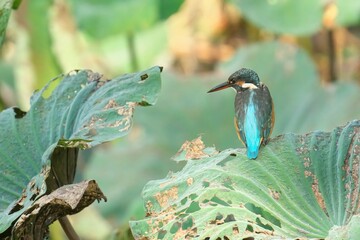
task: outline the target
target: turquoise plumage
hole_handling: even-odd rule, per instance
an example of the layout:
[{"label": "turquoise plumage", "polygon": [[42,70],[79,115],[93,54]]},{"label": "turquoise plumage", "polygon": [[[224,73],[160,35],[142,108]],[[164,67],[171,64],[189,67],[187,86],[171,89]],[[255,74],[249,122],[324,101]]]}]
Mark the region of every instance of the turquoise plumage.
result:
[{"label": "turquoise plumage", "polygon": [[260,131],[258,122],[256,118],[256,112],[254,104],[252,100],[253,94],[250,94],[250,98],[249,103],[245,112],[244,127],[245,136],[247,148],[247,154],[248,158],[252,159],[257,157],[260,144]]}]

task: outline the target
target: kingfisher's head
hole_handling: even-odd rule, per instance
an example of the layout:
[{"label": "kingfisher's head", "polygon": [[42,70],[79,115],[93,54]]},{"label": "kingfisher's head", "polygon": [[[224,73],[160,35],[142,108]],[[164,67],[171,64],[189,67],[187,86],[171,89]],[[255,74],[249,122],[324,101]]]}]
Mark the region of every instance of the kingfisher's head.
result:
[{"label": "kingfisher's head", "polygon": [[209,89],[208,93],[217,91],[231,87],[235,89],[237,92],[242,91],[246,89],[254,89],[259,87],[260,83],[259,77],[258,76],[256,72],[250,69],[246,68],[241,68],[241,69],[235,72],[229,76],[228,81],[227,81],[216,86],[210,90]]}]

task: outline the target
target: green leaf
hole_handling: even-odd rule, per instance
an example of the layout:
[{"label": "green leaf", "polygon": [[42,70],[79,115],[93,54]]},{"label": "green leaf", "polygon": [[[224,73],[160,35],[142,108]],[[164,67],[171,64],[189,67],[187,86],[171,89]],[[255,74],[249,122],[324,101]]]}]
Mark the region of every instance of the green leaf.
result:
[{"label": "green leaf", "polygon": [[[257,239],[292,238],[325,238],[333,225],[342,226],[351,223],[349,235],[359,231],[359,226],[354,224],[352,218],[360,212],[359,194],[360,154],[360,120],[349,122],[346,126],[336,128],[331,132],[314,132],[303,135],[285,134],[272,139],[268,145],[262,148],[258,160],[247,160],[245,149],[229,149],[196,159],[188,159],[185,167],[180,172],[169,174],[165,179],[148,182],[143,191],[144,201],[148,218],[130,222],[134,238],[165,239],[184,239],[195,237],[199,239],[218,239],[216,238],[238,239],[253,237]],[[199,151],[207,152],[207,149],[195,148]]]},{"label": "green leaf", "polygon": [[[25,9],[26,20],[28,28],[29,37],[30,55],[32,64],[37,81],[36,80],[37,85],[36,88],[40,88],[45,85],[48,80],[49,79],[61,73],[62,71],[54,54],[52,47],[52,37],[50,33],[51,26],[50,23],[50,10],[53,2],[48,0],[43,1],[41,0],[36,0],[34,1],[30,1]],[[38,14],[41,12],[43,14]]]},{"label": "green leaf", "polygon": [[6,106],[10,106],[14,105],[15,102],[16,104],[16,94],[17,96],[16,89],[15,78],[14,74],[14,70],[13,66],[5,62],[0,60],[0,74],[1,72],[0,79],[0,110],[1,110]]},{"label": "green leaf", "polygon": [[16,10],[17,9],[18,9],[22,1],[23,0],[14,0],[13,2],[12,9]]},{"label": "green leaf", "polygon": [[13,66],[5,62],[0,60],[0,70],[1,74],[0,79],[0,87],[2,84],[6,85],[12,89],[10,90],[14,90],[15,88],[15,79]]},{"label": "green leaf", "polygon": [[[159,21],[165,19],[177,10],[183,1],[181,0],[170,1],[158,0],[149,0],[145,1],[141,0],[109,0],[105,2],[94,0],[74,0],[71,1],[74,14],[77,24],[81,29],[94,38],[102,39],[117,34],[126,34],[130,32],[137,32],[149,28]],[[115,17],[108,17],[110,16],[117,16]]]},{"label": "green leaf", "polygon": [[343,26],[349,26],[356,25],[360,23],[360,2],[356,0],[337,0],[336,2],[338,9],[338,14],[336,18],[336,21],[338,25]]},{"label": "green leaf", "polygon": [[330,240],[349,239],[357,239],[360,234],[360,215],[357,215],[353,216],[348,224],[344,226],[335,226],[330,230],[328,238]]},{"label": "green leaf", "polygon": [[[0,113],[0,131],[2,135],[0,142],[0,233],[4,232],[33,202],[44,194],[47,190],[46,180],[50,173],[51,158],[66,151],[54,151],[55,149],[64,148],[71,149],[92,147],[104,142],[127,135],[131,127],[134,108],[139,105],[143,106],[152,105],[156,102],[160,87],[160,76],[161,68],[154,67],[142,72],[128,74],[109,80],[101,80],[101,75],[88,70],[76,71],[52,80],[47,86],[33,95],[31,99],[31,109],[26,113],[17,108],[8,109]],[[59,82],[55,90],[49,94],[46,89]]]},{"label": "green leaf", "polygon": [[316,32],[321,28],[323,9],[323,5],[322,1],[316,0],[304,0],[300,1],[294,0],[270,0],[266,1],[260,0],[232,0],[247,19],[259,27],[271,32],[286,34],[303,35],[309,35]]},{"label": "green leaf", "polygon": [[1,0],[0,3],[0,48],[3,42],[5,37],[5,35],[6,29],[10,15],[12,6],[12,0]]},{"label": "green leaf", "polygon": [[[155,62],[158,57],[166,51],[167,45],[167,27],[166,22],[162,22],[155,25],[148,29],[140,30],[136,31],[134,37],[133,41],[135,52],[137,65],[141,69],[145,68]],[[122,69],[129,70],[130,72],[133,67],[132,64],[132,59],[129,53],[129,40],[127,34],[121,34],[105,39],[101,39],[98,46],[101,51],[100,55],[105,56],[110,67],[114,69],[118,66],[118,56],[122,56],[121,61],[121,65]],[[62,59],[66,59],[65,55]],[[151,48],[147,47],[151,45]]]}]

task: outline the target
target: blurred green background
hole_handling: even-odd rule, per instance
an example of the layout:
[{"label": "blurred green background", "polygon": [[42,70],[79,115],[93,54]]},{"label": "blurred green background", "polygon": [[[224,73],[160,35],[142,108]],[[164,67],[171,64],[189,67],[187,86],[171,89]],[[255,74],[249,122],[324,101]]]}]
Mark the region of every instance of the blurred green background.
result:
[{"label": "blurred green background", "polygon": [[[215,145],[218,150],[241,146],[233,127],[233,110],[234,91],[225,91],[211,95],[206,93],[211,87],[226,80],[231,73],[242,67],[253,68],[271,91],[275,103],[276,121],[273,136],[287,132],[302,133],[318,130],[330,130],[360,116],[360,0],[325,1],[321,0],[185,0],[52,0],[24,0],[20,1],[0,0],[0,40],[3,44],[0,50],[0,109],[16,105],[25,110],[29,109],[29,99],[33,91],[42,87],[52,78],[61,73],[76,69],[91,69],[110,77],[147,68],[154,65],[164,66],[162,77],[162,91],[157,104],[153,107],[136,109],[132,132],[125,138],[81,153],[77,179],[96,179],[108,199],[106,203],[96,203],[70,219],[82,239],[130,239],[127,220],[145,217],[140,191],[149,180],[162,178],[170,171],[176,171],[183,167],[170,159],[185,141],[201,136],[207,145]],[[54,224],[51,234],[51,239],[65,239],[60,227]],[[8,19],[6,34],[4,28]]]}]

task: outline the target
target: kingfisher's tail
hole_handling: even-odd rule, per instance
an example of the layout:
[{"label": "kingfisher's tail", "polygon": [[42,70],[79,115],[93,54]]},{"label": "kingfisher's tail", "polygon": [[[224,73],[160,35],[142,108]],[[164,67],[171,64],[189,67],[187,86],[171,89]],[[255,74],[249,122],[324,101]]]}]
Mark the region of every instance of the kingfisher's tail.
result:
[{"label": "kingfisher's tail", "polygon": [[259,150],[257,149],[259,148],[253,149],[249,149],[248,147],[247,152],[247,157],[250,159],[256,159],[258,155]]}]

